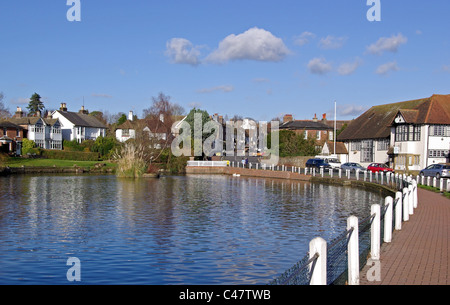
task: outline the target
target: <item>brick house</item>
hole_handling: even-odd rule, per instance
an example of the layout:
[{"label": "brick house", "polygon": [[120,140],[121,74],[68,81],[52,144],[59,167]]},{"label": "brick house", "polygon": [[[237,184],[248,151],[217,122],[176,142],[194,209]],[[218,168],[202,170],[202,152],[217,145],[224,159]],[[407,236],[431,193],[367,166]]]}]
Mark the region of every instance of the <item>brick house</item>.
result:
[{"label": "brick house", "polygon": [[23,128],[20,126],[8,121],[0,121],[0,152],[9,153],[15,153],[20,155],[21,151],[23,135]]}]

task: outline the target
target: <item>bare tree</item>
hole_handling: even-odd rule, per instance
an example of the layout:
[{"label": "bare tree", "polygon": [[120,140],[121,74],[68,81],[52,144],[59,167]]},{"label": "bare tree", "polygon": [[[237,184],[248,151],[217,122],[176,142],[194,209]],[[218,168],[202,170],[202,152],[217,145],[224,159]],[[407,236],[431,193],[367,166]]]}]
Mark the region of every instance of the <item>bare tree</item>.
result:
[{"label": "bare tree", "polygon": [[12,117],[10,112],[4,104],[3,102],[4,96],[4,95],[1,91],[0,94],[0,119],[4,119]]}]

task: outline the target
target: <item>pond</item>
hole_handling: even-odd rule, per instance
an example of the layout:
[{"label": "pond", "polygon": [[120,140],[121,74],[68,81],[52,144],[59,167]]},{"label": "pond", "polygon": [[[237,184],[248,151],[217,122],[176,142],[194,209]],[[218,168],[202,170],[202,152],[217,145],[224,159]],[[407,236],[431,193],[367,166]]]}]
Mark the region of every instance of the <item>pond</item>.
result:
[{"label": "pond", "polygon": [[329,241],[345,230],[347,216],[368,217],[371,204],[384,202],[381,194],[354,188],[295,181],[208,175],[169,176],[158,179],[121,179],[111,175],[98,176],[94,175],[15,175],[0,178],[0,284],[71,284],[66,275],[71,265],[67,265],[68,258],[75,257],[80,260],[81,284],[198,284],[243,285],[266,284],[292,266],[307,253],[309,241],[319,235]]}]

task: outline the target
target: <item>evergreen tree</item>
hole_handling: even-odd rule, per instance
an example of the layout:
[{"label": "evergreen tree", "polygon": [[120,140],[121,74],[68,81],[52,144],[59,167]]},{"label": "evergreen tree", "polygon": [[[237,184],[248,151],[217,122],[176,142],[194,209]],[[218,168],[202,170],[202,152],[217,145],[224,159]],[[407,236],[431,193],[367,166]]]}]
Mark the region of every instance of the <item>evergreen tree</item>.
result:
[{"label": "evergreen tree", "polygon": [[29,115],[34,115],[39,111],[41,114],[45,108],[43,102],[41,101],[41,97],[39,94],[35,93],[31,96],[27,109],[29,110]]}]

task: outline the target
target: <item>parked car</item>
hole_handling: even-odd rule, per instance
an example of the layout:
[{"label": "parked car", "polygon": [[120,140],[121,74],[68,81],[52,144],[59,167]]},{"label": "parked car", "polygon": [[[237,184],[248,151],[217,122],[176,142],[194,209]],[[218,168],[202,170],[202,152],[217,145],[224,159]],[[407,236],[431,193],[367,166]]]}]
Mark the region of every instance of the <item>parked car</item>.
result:
[{"label": "parked car", "polygon": [[318,168],[316,169],[325,168],[323,169],[331,168],[330,164],[326,163],[324,159],[316,158],[312,158],[314,159],[309,159],[306,163],[306,167],[309,168]]},{"label": "parked car", "polygon": [[327,163],[333,168],[340,168],[341,164],[341,163],[337,158],[329,156],[323,156],[317,155],[319,156],[315,156],[315,159],[322,159]]},{"label": "parked car", "polygon": [[442,177],[450,177],[450,164],[440,163],[438,164],[433,164],[420,171],[420,175],[423,176],[430,176],[435,177],[438,179]]},{"label": "parked car", "polygon": [[327,163],[333,168],[339,168],[341,167],[341,163],[338,159],[334,158],[325,158],[325,163]]},{"label": "parked car", "polygon": [[367,169],[358,163],[355,163],[349,162],[341,165],[341,169],[346,170],[350,170],[352,172],[356,172],[358,170],[363,171]]},{"label": "parked car", "polygon": [[375,173],[376,172],[394,172],[394,170],[390,168],[385,164],[377,163],[371,163],[367,168],[367,170]]}]

